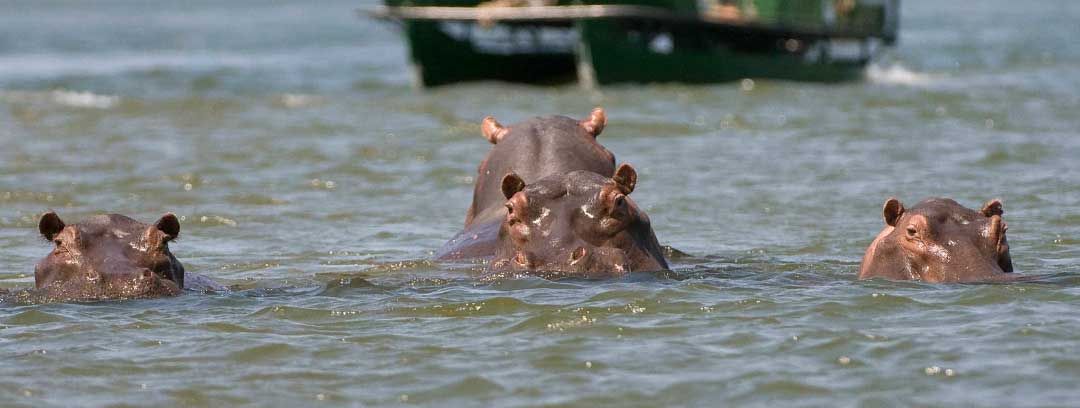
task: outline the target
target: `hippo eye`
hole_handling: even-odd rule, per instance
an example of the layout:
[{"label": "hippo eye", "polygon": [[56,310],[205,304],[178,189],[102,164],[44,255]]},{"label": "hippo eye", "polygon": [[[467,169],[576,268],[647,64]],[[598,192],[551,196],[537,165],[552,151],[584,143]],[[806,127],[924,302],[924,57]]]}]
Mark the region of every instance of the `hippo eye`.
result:
[{"label": "hippo eye", "polygon": [[913,226],[908,226],[906,229],[907,235],[910,237],[915,237],[917,234],[917,229]]},{"label": "hippo eye", "polygon": [[508,212],[508,215],[513,215],[514,211],[513,207],[509,202],[504,205]]},{"label": "hippo eye", "polygon": [[626,204],[626,197],[623,195],[619,195],[615,200],[614,204],[616,208],[623,208]]}]

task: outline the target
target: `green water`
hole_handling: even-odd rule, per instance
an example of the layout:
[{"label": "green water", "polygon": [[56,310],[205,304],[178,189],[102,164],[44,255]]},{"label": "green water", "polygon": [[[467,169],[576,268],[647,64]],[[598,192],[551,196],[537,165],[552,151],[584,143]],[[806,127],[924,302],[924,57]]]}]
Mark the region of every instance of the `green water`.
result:
[{"label": "green water", "polygon": [[[1080,44],[1080,4],[1070,0],[951,2],[905,1],[900,46],[871,68],[866,81],[836,86],[767,81],[706,86],[659,85],[610,87],[597,91],[484,83],[413,92],[403,46],[393,27],[355,18],[351,10],[374,2],[186,2],[183,6],[140,2],[6,2],[0,27],[0,288],[32,287],[33,264],[51,249],[36,233],[36,216],[53,208],[68,222],[111,211],[150,221],[170,210],[182,217],[181,239],[171,247],[189,270],[241,288],[231,293],[121,302],[0,306],[0,396],[5,406],[372,406],[397,405],[442,406],[1070,406],[1080,399],[1080,268]],[[600,141],[640,173],[634,199],[650,215],[659,240],[688,254],[673,259],[671,276],[640,274],[614,281],[486,280],[480,264],[436,264],[428,258],[463,225],[476,167],[489,147],[478,131],[479,120],[490,113],[506,124],[541,114],[586,115],[596,104],[607,108],[610,122]],[[909,204],[932,195],[949,196],[972,208],[995,196],[1004,199],[1014,263],[1020,274],[1044,276],[1039,282],[998,285],[942,285],[854,280],[863,249],[882,226],[881,205],[891,195]]]}]

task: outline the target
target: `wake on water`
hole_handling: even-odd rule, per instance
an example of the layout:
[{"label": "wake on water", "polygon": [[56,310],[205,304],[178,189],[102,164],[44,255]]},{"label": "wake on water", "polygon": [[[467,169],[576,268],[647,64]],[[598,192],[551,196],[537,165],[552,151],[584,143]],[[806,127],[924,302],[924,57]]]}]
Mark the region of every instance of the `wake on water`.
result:
[{"label": "wake on water", "polygon": [[923,87],[932,85],[939,79],[937,76],[925,73],[915,72],[899,64],[892,64],[884,66],[875,63],[869,65],[866,72],[866,75],[869,81],[874,83],[892,85],[917,86]]}]

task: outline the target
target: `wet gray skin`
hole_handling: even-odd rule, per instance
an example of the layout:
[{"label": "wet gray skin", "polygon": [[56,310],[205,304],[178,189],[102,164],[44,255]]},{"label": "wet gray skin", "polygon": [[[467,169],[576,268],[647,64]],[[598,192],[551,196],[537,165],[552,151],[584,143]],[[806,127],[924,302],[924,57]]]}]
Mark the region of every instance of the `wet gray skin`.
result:
[{"label": "wet gray skin", "polygon": [[66,224],[53,211],[43,215],[39,223],[39,231],[45,239],[54,242],[55,248],[35,266],[35,287],[49,298],[56,300],[95,300],[121,298],[144,298],[179,295],[184,284],[184,268],[170,251],[168,243],[178,237],[180,225],[174,214],[166,214],[152,225],[145,224],[122,215],[115,214],[95,216],[76,224]]},{"label": "wet gray skin", "polygon": [[495,255],[489,267],[492,272],[507,272],[555,277],[607,278],[621,276],[633,271],[656,271],[669,269],[648,217],[629,197],[635,186],[637,178],[636,172],[630,165],[622,164],[611,178],[587,171],[577,171],[549,177],[528,185],[514,173],[503,178],[502,188],[505,198],[506,215],[499,228]]},{"label": "wet gray skin", "polygon": [[1011,280],[1013,269],[1006,234],[1008,227],[1002,218],[1003,208],[1001,201],[996,199],[988,201],[979,211],[969,209],[950,199],[942,198],[928,198],[907,210],[898,199],[891,198],[884,203],[883,214],[886,225],[866,250],[859,273],[859,279],[882,278],[897,280],[920,280],[928,282],[961,282]]},{"label": "wet gray skin", "polygon": [[606,112],[601,108],[595,108],[586,119],[578,120],[563,116],[536,117],[510,126],[504,126],[490,116],[481,123],[481,133],[493,146],[479,166],[471,205],[468,211],[463,231],[448,242],[435,256],[439,259],[460,259],[492,256],[499,224],[505,216],[504,201],[501,184],[504,175],[515,173],[528,184],[552,175],[563,174],[577,170],[584,170],[603,175],[612,175],[615,169],[615,156],[596,141],[606,124]]}]

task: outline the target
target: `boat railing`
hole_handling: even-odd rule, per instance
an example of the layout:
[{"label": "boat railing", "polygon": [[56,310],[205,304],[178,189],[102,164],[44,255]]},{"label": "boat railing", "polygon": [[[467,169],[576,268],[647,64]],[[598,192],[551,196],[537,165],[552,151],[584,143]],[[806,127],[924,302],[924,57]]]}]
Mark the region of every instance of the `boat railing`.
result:
[{"label": "boat railing", "polygon": [[[495,23],[562,23],[582,19],[640,19],[687,25],[704,25],[735,28],[808,38],[847,38],[851,39],[884,38],[887,42],[894,37],[898,0],[830,0],[805,2],[821,5],[820,7],[789,7],[774,10],[765,8],[762,0],[699,0],[698,13],[692,13],[654,6],[626,4],[529,6],[507,7],[435,6],[380,6],[359,12],[375,18],[392,20],[443,21],[477,21],[489,25]],[[777,4],[793,4],[791,1]]]}]

